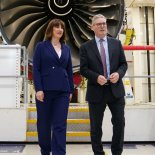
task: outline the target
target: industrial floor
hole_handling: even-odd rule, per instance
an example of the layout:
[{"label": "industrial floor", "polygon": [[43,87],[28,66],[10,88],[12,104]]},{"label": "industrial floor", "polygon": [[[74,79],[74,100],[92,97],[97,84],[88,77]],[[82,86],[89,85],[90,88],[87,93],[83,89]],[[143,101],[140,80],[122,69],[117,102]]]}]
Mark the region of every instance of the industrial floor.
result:
[{"label": "industrial floor", "polygon": [[[39,146],[37,144],[33,145],[31,144],[25,145],[15,144],[13,145],[15,150],[8,149],[12,147],[12,145],[11,144],[7,145],[7,147],[6,148],[6,144],[0,144],[0,155],[40,155]],[[151,144],[125,144],[124,147],[124,151],[122,155],[155,155],[155,143]],[[93,155],[90,144],[67,144],[67,151],[66,155]],[[109,144],[104,144],[104,146],[105,150],[108,155],[111,155],[110,146]],[[20,145],[21,149],[23,145],[23,149],[19,150],[18,149],[16,150]]]}]

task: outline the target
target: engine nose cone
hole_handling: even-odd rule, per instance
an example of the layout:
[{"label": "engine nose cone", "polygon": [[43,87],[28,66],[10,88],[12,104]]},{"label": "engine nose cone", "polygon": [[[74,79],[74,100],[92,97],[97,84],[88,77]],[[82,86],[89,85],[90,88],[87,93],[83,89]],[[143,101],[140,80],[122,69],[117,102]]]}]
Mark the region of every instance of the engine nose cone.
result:
[{"label": "engine nose cone", "polygon": [[69,14],[72,10],[70,3],[70,0],[48,0],[48,6],[51,12],[56,15],[59,16],[64,16]]}]

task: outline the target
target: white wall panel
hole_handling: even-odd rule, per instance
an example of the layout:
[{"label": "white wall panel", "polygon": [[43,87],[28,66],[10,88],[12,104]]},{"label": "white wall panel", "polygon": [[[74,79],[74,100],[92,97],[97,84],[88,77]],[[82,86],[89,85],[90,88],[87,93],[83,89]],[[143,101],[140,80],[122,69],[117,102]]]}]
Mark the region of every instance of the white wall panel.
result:
[{"label": "white wall panel", "polygon": [[20,106],[20,96],[19,87],[20,85],[18,76],[20,76],[21,68],[20,70],[21,64],[21,47],[18,45],[0,45],[0,100],[1,98],[0,104],[0,108],[19,108]]}]

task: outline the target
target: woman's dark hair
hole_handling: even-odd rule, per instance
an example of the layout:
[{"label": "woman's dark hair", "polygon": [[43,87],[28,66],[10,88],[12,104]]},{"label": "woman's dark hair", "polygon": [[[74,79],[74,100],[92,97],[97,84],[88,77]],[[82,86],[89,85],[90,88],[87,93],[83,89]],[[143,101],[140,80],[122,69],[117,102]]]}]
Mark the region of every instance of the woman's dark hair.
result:
[{"label": "woman's dark hair", "polygon": [[61,26],[62,27],[64,31],[62,37],[60,38],[60,42],[63,43],[65,43],[66,39],[66,33],[65,26],[64,22],[60,19],[54,19],[50,21],[46,29],[44,40],[51,40],[52,39],[53,31],[53,27],[58,27],[60,24]]}]

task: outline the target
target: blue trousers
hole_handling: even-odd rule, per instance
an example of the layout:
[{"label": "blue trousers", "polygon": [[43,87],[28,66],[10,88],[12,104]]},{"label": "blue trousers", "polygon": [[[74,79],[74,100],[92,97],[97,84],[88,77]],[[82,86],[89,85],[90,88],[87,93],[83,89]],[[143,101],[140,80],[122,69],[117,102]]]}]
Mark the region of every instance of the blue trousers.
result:
[{"label": "blue trousers", "polygon": [[52,155],[65,155],[66,153],[66,123],[68,111],[69,103],[69,93],[60,92],[56,91],[45,91],[44,94],[44,102],[39,102],[41,101],[36,100],[37,112],[37,123],[38,137],[39,145],[41,149],[41,154],[44,155],[50,155],[50,152],[52,152]]}]

